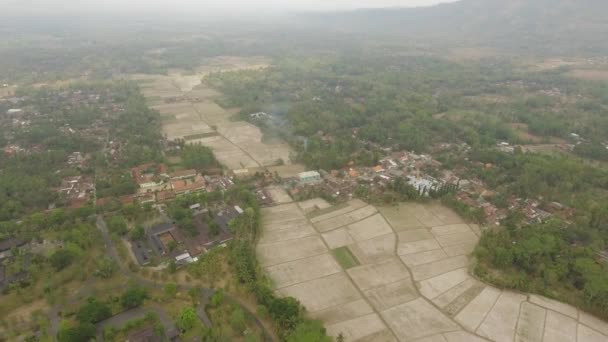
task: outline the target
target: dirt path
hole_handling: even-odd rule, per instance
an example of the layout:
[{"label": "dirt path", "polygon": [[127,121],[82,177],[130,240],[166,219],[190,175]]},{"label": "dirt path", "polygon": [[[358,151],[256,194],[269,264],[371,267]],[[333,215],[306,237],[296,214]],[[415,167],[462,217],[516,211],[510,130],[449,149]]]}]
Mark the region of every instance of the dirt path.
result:
[{"label": "dirt path", "polygon": [[156,314],[164,328],[166,336],[177,336],[177,329],[173,321],[162,307],[156,304],[153,304],[128,310],[116,315],[97,324],[97,331],[96,335],[97,341],[103,341],[103,333],[106,328],[112,327],[119,328],[123,326],[128,322],[132,320],[144,318],[148,313],[152,312]]},{"label": "dirt path", "polygon": [[[132,272],[122,263],[110,236],[105,222],[102,216],[98,214],[96,224],[102,234],[107,252],[116,262],[119,266],[122,274],[125,278],[136,283],[140,286],[162,289],[167,283],[153,281],[142,278]],[[142,312],[149,312],[150,308],[159,315],[167,332],[170,332],[167,327],[172,322],[169,317],[161,306],[157,304],[153,304],[145,307],[126,311],[107,320],[100,323],[97,334],[103,333],[103,328],[110,325],[114,326],[140,316]],[[181,287],[187,290],[194,288],[201,288],[201,294],[200,304],[197,308],[197,313],[203,324],[208,327],[212,327],[212,323],[205,309],[214,293],[216,289],[208,288],[202,288],[196,285],[184,284],[177,284]],[[243,302],[232,296],[226,295],[227,299],[241,306],[260,329],[269,342],[278,341],[272,327],[269,327],[255,315],[255,310],[253,310]],[[83,285],[79,290],[68,299],[68,304],[72,304],[81,299],[89,296],[95,291],[94,283],[98,280],[92,276]],[[56,336],[59,329],[59,324],[61,320],[60,314],[60,309],[66,303],[57,303],[51,307],[48,313],[51,335]]]}]

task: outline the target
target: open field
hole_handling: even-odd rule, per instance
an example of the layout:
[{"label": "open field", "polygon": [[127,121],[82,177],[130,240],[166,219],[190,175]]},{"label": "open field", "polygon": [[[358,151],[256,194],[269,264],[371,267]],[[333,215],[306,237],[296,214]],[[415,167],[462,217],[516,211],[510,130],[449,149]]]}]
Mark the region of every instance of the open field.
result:
[{"label": "open field", "polygon": [[230,120],[239,109],[227,110],[217,105],[213,100],[222,94],[202,83],[203,78],[210,73],[263,68],[268,66],[267,61],[261,58],[248,59],[233,57],[220,57],[207,60],[193,72],[189,73],[181,70],[172,70],[166,75],[129,75],[128,77],[139,82],[142,91],[153,107],[161,113],[163,135],[169,140],[182,139],[191,144],[199,143],[212,149],[217,159],[229,169],[256,168],[276,165],[280,162],[290,165],[290,147],[281,141],[263,141],[263,135],[259,128],[247,122]]},{"label": "open field", "polygon": [[557,69],[557,68],[569,66],[580,65],[584,64],[584,60],[574,58],[574,59],[550,58],[539,61],[532,64],[532,67],[537,70],[542,71]]},{"label": "open field", "polygon": [[486,47],[461,47],[459,48],[454,48],[449,50],[447,54],[447,59],[454,61],[464,61],[479,60],[483,58],[500,55],[504,55],[505,51],[498,51],[492,48]]},{"label": "open field", "polygon": [[425,342],[532,341],[545,342],[562,341],[587,342],[608,340],[608,324],[565,304],[544,297],[501,290],[484,284],[469,276],[469,257],[479,238],[479,227],[465,223],[457,214],[437,203],[422,204],[412,203],[377,208],[356,200],[334,207],[319,199],[297,203],[287,203],[263,209],[263,233],[257,248],[261,264],[273,282],[278,293],[296,297],[306,306],[310,315],[323,321],[332,336],[343,335],[347,341],[382,341]]},{"label": "open field", "polygon": [[17,88],[16,86],[10,86],[4,87],[0,85],[0,97],[8,97],[13,96],[14,93]]},{"label": "open field", "polygon": [[521,123],[514,123],[509,125],[509,126],[519,138],[525,141],[535,144],[547,143],[554,144],[566,144],[569,142],[564,139],[556,137],[543,137],[532,134],[529,130],[527,124]]},{"label": "open field", "polygon": [[595,81],[604,81],[608,80],[608,70],[602,69],[575,69],[565,74],[570,77],[579,79]]}]

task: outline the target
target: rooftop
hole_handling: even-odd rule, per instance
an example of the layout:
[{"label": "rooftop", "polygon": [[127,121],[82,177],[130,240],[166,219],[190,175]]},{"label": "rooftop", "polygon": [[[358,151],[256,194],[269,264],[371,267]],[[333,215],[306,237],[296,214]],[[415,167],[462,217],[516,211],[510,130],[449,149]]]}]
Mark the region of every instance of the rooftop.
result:
[{"label": "rooftop", "polygon": [[171,179],[180,178],[192,178],[196,176],[197,175],[197,171],[193,169],[188,169],[190,170],[182,170],[173,172],[169,175]]},{"label": "rooftop", "polygon": [[298,174],[298,177],[303,178],[309,178],[316,177],[320,177],[320,173],[317,171],[307,171]]},{"label": "rooftop", "polygon": [[132,175],[135,181],[139,184],[153,182],[155,178],[167,173],[167,166],[163,164],[149,163],[132,168]]}]

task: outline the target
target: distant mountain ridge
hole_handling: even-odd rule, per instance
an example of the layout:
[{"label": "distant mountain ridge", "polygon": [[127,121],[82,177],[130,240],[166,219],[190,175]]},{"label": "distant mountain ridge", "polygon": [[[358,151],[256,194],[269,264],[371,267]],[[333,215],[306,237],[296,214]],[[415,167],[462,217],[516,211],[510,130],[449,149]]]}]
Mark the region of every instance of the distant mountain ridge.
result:
[{"label": "distant mountain ridge", "polygon": [[437,39],[449,42],[463,42],[515,49],[542,49],[553,52],[574,53],[578,51],[587,53],[600,54],[608,51],[608,0],[464,0],[457,2],[422,8],[396,9],[374,9],[345,12],[317,16],[317,23],[325,22],[335,29],[342,31],[380,36],[384,35],[418,39],[422,38]]}]

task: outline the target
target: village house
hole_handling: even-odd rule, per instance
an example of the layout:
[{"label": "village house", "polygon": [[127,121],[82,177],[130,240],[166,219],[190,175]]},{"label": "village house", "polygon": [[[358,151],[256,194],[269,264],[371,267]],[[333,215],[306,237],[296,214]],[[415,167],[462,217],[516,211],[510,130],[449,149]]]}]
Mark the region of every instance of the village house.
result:
[{"label": "village house", "polygon": [[377,173],[382,173],[386,171],[382,165],[378,165],[372,168],[372,169],[375,173],[379,174]]},{"label": "village house", "polygon": [[146,231],[146,238],[139,240],[131,241],[131,251],[141,266],[147,265],[155,258],[173,259],[178,264],[189,263],[198,260],[197,257],[207,252],[213,248],[224,244],[234,238],[229,226],[231,220],[245,212],[238,206],[225,208],[215,213],[209,222],[209,214],[198,205],[191,208],[194,212],[193,221],[196,234],[193,235],[172,222],[164,223],[153,226]]},{"label": "village house", "polygon": [[9,117],[18,116],[24,113],[23,109],[15,108],[13,109],[11,109],[7,110],[6,115]]},{"label": "village house", "polygon": [[172,200],[176,198],[176,193],[172,190],[163,190],[165,191],[160,191],[155,193],[156,198],[155,199],[156,203],[164,203]]},{"label": "village house", "polygon": [[69,166],[76,168],[81,168],[83,167],[86,160],[86,156],[83,153],[79,152],[73,152],[68,156],[68,160],[67,162]]},{"label": "village house", "polygon": [[15,154],[26,152],[26,150],[17,145],[9,145],[4,148],[4,152],[5,156],[10,157],[17,155]]},{"label": "village house", "polygon": [[320,173],[317,171],[306,171],[308,172],[303,172],[298,174],[298,179],[301,185],[302,184],[309,184],[318,183],[322,181]]},{"label": "village house", "polygon": [[170,178],[171,188],[175,195],[180,195],[202,191],[206,191],[206,183],[204,177],[195,170],[184,170],[180,171],[177,171],[170,174]]},{"label": "village house", "polygon": [[251,119],[264,119],[269,117],[269,115],[267,113],[263,112],[256,112],[258,113],[253,113],[249,115]]},{"label": "village house", "polygon": [[155,193],[151,192],[147,192],[145,193],[141,193],[136,196],[137,201],[141,204],[154,203],[156,202],[156,197]]},{"label": "village house", "polygon": [[157,188],[166,186],[166,181],[169,177],[167,174],[167,166],[163,164],[150,163],[138,166],[132,169],[132,175],[135,182],[139,185],[140,189],[145,191],[154,189],[155,190],[161,190]]},{"label": "village house", "polygon": [[436,188],[438,184],[436,180],[429,176],[423,177],[407,176],[408,184],[415,188],[417,190],[424,195],[427,195],[429,191]]},{"label": "village house", "polygon": [[86,205],[86,203],[94,197],[95,191],[95,186],[93,180],[87,177],[78,176],[64,178],[58,191],[68,202],[71,208],[80,208]]}]

